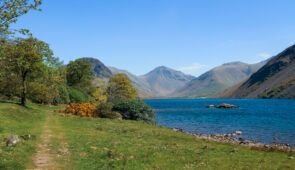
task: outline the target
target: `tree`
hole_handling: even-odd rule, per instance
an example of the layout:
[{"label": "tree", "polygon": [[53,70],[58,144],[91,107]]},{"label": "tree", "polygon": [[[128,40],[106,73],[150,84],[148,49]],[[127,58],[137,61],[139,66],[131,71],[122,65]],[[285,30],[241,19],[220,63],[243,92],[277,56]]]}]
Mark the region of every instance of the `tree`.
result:
[{"label": "tree", "polygon": [[121,100],[130,99],[136,99],[136,98],[138,94],[136,88],[133,87],[132,83],[126,74],[125,74],[119,73],[121,74],[117,74],[110,78],[106,91],[107,96],[108,100],[112,102],[116,102]]},{"label": "tree", "polygon": [[19,82],[21,94],[20,93],[21,101],[21,105],[25,106],[26,102],[27,94],[27,83],[28,77],[32,76],[33,74],[41,71],[41,67],[44,61],[42,60],[51,59],[53,54],[49,47],[46,43],[35,38],[29,38],[27,39],[19,38],[10,43],[5,43],[4,47],[0,48],[0,62],[4,67],[2,71],[3,76],[5,81],[5,77],[13,77],[18,82]]},{"label": "tree", "polygon": [[[0,3],[0,33],[7,33],[8,28],[11,23],[15,23],[16,22],[18,17],[23,15],[27,13],[31,10],[41,10],[37,7],[42,4],[42,0],[33,0],[35,1],[29,0],[1,0]],[[23,29],[21,32],[24,31]]]},{"label": "tree", "polygon": [[64,83],[65,83],[65,79],[64,78],[60,72],[62,71],[59,67],[49,66],[47,64],[43,63],[40,66],[40,71],[32,73],[29,77],[28,87],[28,99],[31,99],[33,102],[47,104],[52,104],[69,103],[69,100],[66,99],[69,98],[69,95],[66,88],[62,88]]},{"label": "tree", "polygon": [[67,66],[67,71],[66,76],[68,85],[74,87],[79,88],[87,92],[87,93],[91,93],[95,87],[92,85],[94,77],[94,74],[91,68],[91,64],[89,61],[82,59],[78,59],[74,61],[71,61]]},{"label": "tree", "polygon": [[92,94],[92,98],[91,99],[94,105],[96,105],[96,106],[102,103],[105,103],[107,101],[107,97],[104,93],[104,90],[100,88],[97,88],[95,92]]}]

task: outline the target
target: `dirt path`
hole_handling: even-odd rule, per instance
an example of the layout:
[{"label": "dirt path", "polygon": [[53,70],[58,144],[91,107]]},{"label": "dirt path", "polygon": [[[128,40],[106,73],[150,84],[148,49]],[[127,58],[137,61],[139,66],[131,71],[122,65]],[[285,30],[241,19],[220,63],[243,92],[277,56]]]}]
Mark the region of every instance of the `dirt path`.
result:
[{"label": "dirt path", "polygon": [[42,170],[46,169],[68,169],[69,167],[70,166],[66,163],[69,162],[69,157],[68,146],[66,142],[63,134],[58,120],[58,116],[53,113],[54,112],[48,112],[46,121],[45,122],[43,128],[43,132],[41,136],[41,140],[37,147],[36,153],[33,159],[34,163],[34,169],[38,169]]}]

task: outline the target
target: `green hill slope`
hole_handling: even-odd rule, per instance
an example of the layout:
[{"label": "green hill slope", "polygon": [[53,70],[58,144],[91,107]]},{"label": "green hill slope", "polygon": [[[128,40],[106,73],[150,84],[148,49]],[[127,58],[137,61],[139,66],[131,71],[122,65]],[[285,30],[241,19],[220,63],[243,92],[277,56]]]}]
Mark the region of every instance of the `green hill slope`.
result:
[{"label": "green hill slope", "polygon": [[240,62],[233,62],[231,63],[224,64],[209,71],[197,78],[188,83],[182,88],[171,95],[173,97],[190,97],[194,98],[207,97],[211,97],[224,90],[246,79],[260,68],[266,63],[262,62],[255,64],[248,64]]},{"label": "green hill slope", "polygon": [[282,52],[270,60],[265,66],[260,69],[238,87],[237,86],[229,89],[216,96],[220,98],[295,98],[295,44]]}]

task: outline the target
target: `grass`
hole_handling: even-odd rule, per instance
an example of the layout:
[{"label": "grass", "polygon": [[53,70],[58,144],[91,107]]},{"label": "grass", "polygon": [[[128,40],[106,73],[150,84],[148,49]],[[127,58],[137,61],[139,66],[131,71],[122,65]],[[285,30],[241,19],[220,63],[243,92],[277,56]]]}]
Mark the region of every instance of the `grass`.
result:
[{"label": "grass", "polygon": [[61,118],[61,123],[65,132],[72,158],[73,163],[72,165],[74,169],[168,169],[294,169],[295,165],[295,161],[287,158],[291,155],[279,152],[268,152],[253,150],[240,146],[228,144],[223,144],[201,140],[189,135],[175,132],[169,129],[161,127],[151,126],[140,122],[103,119],[82,118],[76,117]]},{"label": "grass", "polygon": [[[25,109],[18,105],[11,103],[5,103],[1,102],[0,105],[0,139],[1,143],[0,148],[0,169],[23,169],[30,164],[30,158],[34,153],[36,147],[36,143],[38,142],[41,131],[40,127],[44,121],[46,116],[44,112],[40,112],[40,110],[36,110],[29,106],[29,107]],[[6,140],[3,139],[8,138],[12,135],[23,135],[25,134],[31,134],[36,136],[37,139],[26,142],[17,144],[17,146],[11,147],[6,147],[5,144]],[[35,108],[38,106],[34,106]]]},{"label": "grass", "polygon": [[[1,101],[0,104],[0,169],[24,169],[28,167],[32,166],[31,158],[35,152],[36,146],[40,139],[40,135],[42,131],[42,126],[46,118],[46,111],[52,109],[56,109],[56,107],[48,107],[40,106],[33,104],[28,104],[27,109],[14,103],[9,102],[5,101]],[[8,141],[4,138],[8,138],[12,135],[16,135],[20,136],[25,134],[29,134],[33,135],[34,139],[24,142],[22,141],[15,146],[11,147],[6,147],[5,142]]]},{"label": "grass", "polygon": [[[197,139],[194,137],[186,134],[175,132],[170,129],[148,125],[140,122],[120,120],[100,119],[74,117],[60,117],[57,113],[47,112],[55,107],[42,107],[35,105],[30,105],[29,108],[24,108],[14,104],[8,103],[0,103],[0,140],[13,134],[32,134],[37,136],[36,140],[32,140],[19,144],[14,147],[9,148],[5,146],[0,146],[0,169],[23,169],[32,167],[32,159],[38,142],[40,142],[40,136],[45,119],[50,120],[48,126],[53,132],[52,142],[50,147],[54,155],[59,155],[66,158],[68,162],[63,162],[59,159],[58,163],[62,165],[62,169],[294,169],[295,165],[295,160],[287,158],[295,154],[288,154],[274,151],[270,152],[254,150],[246,147],[228,144],[224,144]],[[63,143],[67,144],[69,155],[62,155],[60,148]]]}]

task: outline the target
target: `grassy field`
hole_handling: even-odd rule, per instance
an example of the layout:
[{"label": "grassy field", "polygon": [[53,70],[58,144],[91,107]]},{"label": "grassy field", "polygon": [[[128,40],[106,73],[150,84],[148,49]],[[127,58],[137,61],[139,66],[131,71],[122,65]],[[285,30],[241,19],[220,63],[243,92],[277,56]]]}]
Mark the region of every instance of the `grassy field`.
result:
[{"label": "grassy field", "polygon": [[[42,131],[41,127],[46,117],[45,113],[44,108],[38,107],[35,105],[30,105],[25,109],[17,104],[1,102],[0,105],[0,165],[0,169],[24,169],[32,164],[30,159],[35,152],[37,142],[39,141],[39,137]],[[12,135],[23,135],[26,134],[32,134],[37,138],[28,142],[19,143],[16,147],[6,147],[5,144],[6,140],[5,139]]]},{"label": "grassy field", "polygon": [[[0,134],[1,140],[6,137],[12,134],[31,134],[36,135],[37,139],[22,143],[10,148],[4,146],[0,146],[0,169],[14,169],[35,168],[32,161],[36,150],[36,146],[40,139],[43,130],[43,124],[46,124],[46,128],[50,129],[53,135],[50,146],[50,152],[58,158],[54,159],[56,168],[65,169],[173,169],[295,169],[295,160],[287,158],[295,154],[288,154],[280,152],[269,152],[253,150],[240,146],[228,144],[223,144],[196,139],[192,136],[176,132],[172,130],[161,127],[152,126],[140,122],[119,120],[99,119],[74,117],[61,117],[56,113],[49,111],[55,107],[39,107],[35,105],[31,105],[27,110],[14,104],[4,103],[0,103]],[[66,145],[68,154],[63,154],[61,149],[62,145]]]}]

